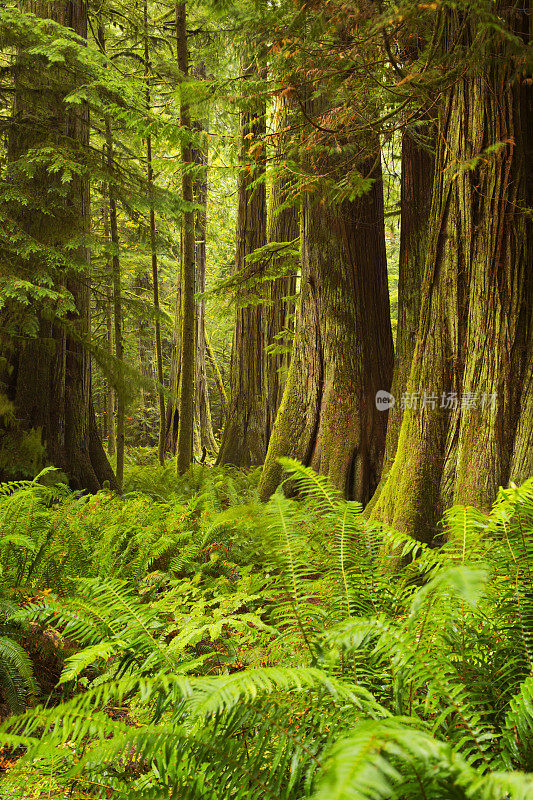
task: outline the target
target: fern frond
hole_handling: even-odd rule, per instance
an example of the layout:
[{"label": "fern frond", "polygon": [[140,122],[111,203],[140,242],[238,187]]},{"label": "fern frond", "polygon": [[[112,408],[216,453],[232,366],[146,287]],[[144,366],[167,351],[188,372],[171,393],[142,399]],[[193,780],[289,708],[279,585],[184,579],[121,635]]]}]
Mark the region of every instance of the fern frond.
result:
[{"label": "fern frond", "polygon": [[284,457],[278,459],[285,472],[287,472],[298,491],[308,500],[312,500],[317,510],[323,512],[328,513],[334,510],[342,500],[342,495],[333,485],[327,476],[321,475],[317,473],[311,468],[307,467],[296,460]]}]

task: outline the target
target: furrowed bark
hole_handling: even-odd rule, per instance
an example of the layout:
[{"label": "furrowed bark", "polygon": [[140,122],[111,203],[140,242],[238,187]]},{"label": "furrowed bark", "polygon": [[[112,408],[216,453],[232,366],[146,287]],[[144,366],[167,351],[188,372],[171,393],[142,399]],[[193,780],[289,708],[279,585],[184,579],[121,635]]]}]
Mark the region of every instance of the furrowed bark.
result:
[{"label": "furrowed bark", "polygon": [[431,122],[413,131],[407,129],[402,137],[401,190],[401,219],[398,294],[398,321],[396,338],[394,372],[391,392],[396,402],[388,411],[387,438],[383,470],[386,474],[392,465],[396,451],[402,418],[401,399],[407,388],[419,325],[422,288],[428,238],[434,168],[434,130]]},{"label": "furrowed bark", "polygon": [[[356,200],[329,206],[325,197],[306,196],[303,201],[302,220],[302,263],[301,292],[296,334],[289,375],[271,438],[259,490],[264,500],[274,491],[282,477],[277,458],[290,455],[328,476],[347,497],[367,503],[379,482],[385,444],[386,414],[376,409],[375,394],[380,389],[389,390],[392,378],[393,350],[386,268],[383,198],[379,150],[375,144],[373,154],[360,165],[361,173],[374,179],[371,190]],[[342,170],[342,163],[332,161],[327,167]]]},{"label": "furrowed bark", "polygon": [[[488,55],[486,64],[470,60],[462,75],[448,89],[440,113],[435,178],[420,322],[408,392],[436,395],[436,403],[404,412],[396,458],[372,515],[426,542],[439,532],[438,522],[444,509],[456,501],[489,509],[500,485],[506,486],[512,473],[522,475],[529,460],[526,443],[531,441],[530,393],[532,280],[531,245],[531,221],[525,209],[528,198],[527,180],[531,170],[530,124],[524,123],[531,110],[531,86],[521,83],[502,38],[486,31]],[[479,32],[473,12],[463,20],[451,9],[446,12],[444,40],[450,51],[466,53]],[[457,407],[440,408],[440,397],[458,396]],[[507,18],[512,30],[521,24],[520,15]]]}]

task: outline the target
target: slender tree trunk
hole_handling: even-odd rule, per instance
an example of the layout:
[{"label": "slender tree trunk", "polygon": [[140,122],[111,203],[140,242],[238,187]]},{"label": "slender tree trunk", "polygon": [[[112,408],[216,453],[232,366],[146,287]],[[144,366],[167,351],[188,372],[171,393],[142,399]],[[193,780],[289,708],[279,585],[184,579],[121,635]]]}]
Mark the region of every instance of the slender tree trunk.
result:
[{"label": "slender tree trunk", "polygon": [[[468,57],[472,41],[479,43],[479,30],[474,9],[460,18],[458,10],[447,10],[443,40],[451,53],[466,55],[464,71],[448,90],[440,113],[434,187],[427,258],[422,295],[421,318],[408,387],[418,405],[404,411],[395,461],[374,510],[374,516],[425,541],[431,541],[444,508],[457,501],[488,509],[500,485],[506,485],[512,473],[520,477],[532,465],[527,443],[531,443],[531,326],[533,298],[531,220],[525,210],[530,202],[526,177],[531,174],[531,85],[520,85],[503,37],[486,30],[486,64]],[[516,33],[522,21],[517,13],[507,20]],[[508,11],[500,4],[497,9],[504,18]]]},{"label": "slender tree trunk", "polygon": [[[204,451],[213,453],[217,450],[213,431],[206,375],[205,312],[205,301],[201,299],[196,302],[196,361],[195,384],[195,452],[200,454]],[[196,293],[203,293],[205,289],[206,251],[207,215],[207,201],[208,183],[207,178],[208,148],[207,140],[194,148],[193,160],[198,169],[193,186],[196,205],[200,206],[196,212],[195,228],[196,240]],[[206,127],[200,122],[196,122],[194,128],[200,135]],[[202,66],[198,71],[200,77],[205,78],[205,70]]]},{"label": "slender tree trunk", "polygon": [[[230,402],[217,463],[248,467],[263,463],[267,446],[265,382],[265,322],[263,305],[251,300],[250,294],[256,295],[264,290],[259,283],[251,289],[242,288],[238,291],[231,363]],[[262,267],[255,264],[250,268],[245,257],[266,244],[266,201],[264,143],[266,106],[264,102],[254,102],[254,108],[241,112],[241,171],[239,176],[237,230],[236,275],[245,279],[253,274],[258,277]],[[256,75],[258,66],[254,57],[250,59],[244,71],[245,79]]]},{"label": "slender tree trunk", "polygon": [[[193,205],[192,152],[191,143],[182,143],[182,192],[184,207],[183,213],[182,242],[181,318],[180,382],[179,391],[179,414],[176,459],[177,474],[182,474],[190,467],[193,454],[194,408],[195,392],[195,234]],[[186,3],[177,3],[176,8],[177,49],[178,65],[185,79],[189,73],[189,60],[186,25]],[[181,126],[185,132],[191,132],[191,125],[189,104],[182,93],[181,106]]]},{"label": "slender tree trunk", "polygon": [[[150,241],[153,289],[153,302],[155,314],[155,350],[156,360],[157,390],[159,409],[158,459],[161,466],[164,466],[165,458],[165,442],[166,426],[165,403],[163,388],[163,362],[160,323],[159,283],[155,218],[153,181],[152,146],[151,137],[149,133],[146,139],[147,157],[147,179],[150,202],[149,222],[150,228]],[[144,0],[144,49],[146,84],[146,104],[148,111],[150,108],[150,98],[149,77],[150,71],[148,37],[148,1]]]},{"label": "slender tree trunk", "polygon": [[[66,247],[75,237],[86,237],[89,227],[90,200],[88,179],[77,173],[60,188],[59,178],[43,168],[28,175],[26,189],[48,207],[45,212],[20,213],[15,207],[10,219],[19,224],[24,233],[40,245],[64,253],[65,262],[62,274],[54,272],[53,277],[58,288],[62,284],[71,294],[76,309],[62,319],[40,319],[39,339],[31,340],[15,353],[16,369],[12,374],[10,387],[18,417],[27,428],[40,428],[48,459],[67,473],[74,487],[96,491],[106,482],[116,487],[115,478],[105,455],[98,432],[91,395],[91,375],[90,358],[85,339],[90,335],[90,285],[89,252],[83,245],[74,252]],[[89,145],[89,111],[86,105],[66,105],[63,98],[83,80],[80,68],[67,72],[59,65],[53,68],[36,57],[20,52],[17,62],[13,127],[10,136],[8,157],[11,163],[23,158],[34,147],[57,147],[58,142],[72,153],[73,158]],[[87,5],[76,0],[54,5],[33,3],[30,10],[44,18],[51,18],[83,37],[87,35]],[[42,264],[30,256],[24,268],[42,273]],[[23,190],[19,177],[18,188]]]},{"label": "slender tree trunk", "polygon": [[[289,368],[291,346],[284,339],[284,332],[290,333],[294,326],[293,308],[288,299],[296,294],[296,277],[293,259],[287,256],[287,244],[299,238],[300,228],[299,203],[294,201],[294,187],[289,174],[284,172],[276,174],[270,192],[267,231],[267,239],[269,243],[280,243],[279,253],[272,255],[273,265],[280,276],[269,284],[269,302],[265,311],[266,322],[265,326],[267,347],[267,386],[266,424],[269,439],[282,396]],[[285,142],[282,134],[278,133],[276,160],[279,164],[283,158]],[[283,104],[278,110],[278,131],[282,130],[286,121],[286,111]],[[285,267],[287,274],[283,274]]]},{"label": "slender tree trunk", "polygon": [[[376,409],[375,396],[379,389],[389,390],[392,381],[393,350],[386,266],[383,197],[379,148],[375,142],[372,154],[360,167],[361,173],[374,179],[373,187],[358,200],[329,205],[326,197],[305,196],[302,211],[302,271],[298,320],[289,375],[270,441],[259,489],[261,497],[267,498],[280,482],[282,475],[277,459],[281,456],[293,457],[327,475],[347,497],[367,503],[379,482],[385,445],[387,415]],[[321,171],[342,173],[342,157],[329,156],[327,163],[319,165]]]}]

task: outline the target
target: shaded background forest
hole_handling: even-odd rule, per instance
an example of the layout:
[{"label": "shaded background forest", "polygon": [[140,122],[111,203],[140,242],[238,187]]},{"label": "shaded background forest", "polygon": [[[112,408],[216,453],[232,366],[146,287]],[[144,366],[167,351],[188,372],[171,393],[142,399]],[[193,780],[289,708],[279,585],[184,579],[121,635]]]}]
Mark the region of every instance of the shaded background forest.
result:
[{"label": "shaded background forest", "polygon": [[[47,462],[63,470],[74,488],[121,487],[125,459],[175,458],[179,474],[195,459],[247,467],[264,464],[260,494],[266,500],[282,479],[278,457],[290,456],[328,476],[344,495],[367,504],[376,518],[430,541],[445,507],[458,500],[488,507],[500,486],[524,480],[533,470],[533,283],[531,265],[531,22],[529,6],[520,2],[408,3],[400,7],[375,3],[143,3],[130,7],[110,2],[95,6],[74,2],[2,4],[2,91],[4,144],[1,175],[2,399],[0,466],[3,478],[32,476]],[[386,413],[374,403],[378,390],[392,391],[396,404]]]}]

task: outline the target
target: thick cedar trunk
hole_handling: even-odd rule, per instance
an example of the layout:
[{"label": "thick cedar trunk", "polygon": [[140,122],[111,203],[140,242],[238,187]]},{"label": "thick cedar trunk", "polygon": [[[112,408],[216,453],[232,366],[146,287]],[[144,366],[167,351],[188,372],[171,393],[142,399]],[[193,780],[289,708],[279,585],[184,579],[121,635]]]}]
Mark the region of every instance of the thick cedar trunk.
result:
[{"label": "thick cedar trunk", "polygon": [[[257,295],[264,291],[259,283],[251,289],[240,288],[238,293],[231,363],[230,392],[229,406],[218,458],[220,464],[230,463],[242,467],[261,464],[265,458],[267,444],[265,386],[265,317],[263,304],[257,302]],[[259,277],[258,264],[248,265],[245,257],[266,244],[266,201],[264,143],[266,105],[256,101],[253,108],[248,108],[241,113],[241,169],[238,188],[236,275],[243,280],[253,275]],[[257,65],[252,58],[244,73],[249,78],[256,74]]]},{"label": "thick cedar trunk", "polygon": [[381,171],[376,151],[361,167],[361,172],[374,178],[372,188],[359,199],[331,205],[313,196],[304,198],[302,213],[302,270],[300,303],[295,340],[287,384],[272,434],[260,486],[261,497],[267,498],[280,482],[282,475],[277,460],[281,455],[293,457],[327,475],[347,497],[368,502],[379,481],[385,444],[386,414],[376,409],[375,396],[379,389],[389,390],[392,377],[393,349],[387,280]]},{"label": "thick cedar trunk", "polygon": [[[205,301],[201,299],[196,302],[196,353],[194,450],[197,455],[202,455],[204,451],[212,453],[216,452],[216,443],[213,431],[206,374],[205,308]],[[205,290],[206,254],[207,213],[207,198],[208,184],[207,180],[208,146],[206,140],[205,144],[200,143],[193,151],[193,160],[199,169],[194,181],[194,192],[195,202],[199,207],[196,212],[195,228],[196,240],[196,292],[202,294]],[[195,128],[200,134],[204,129],[204,125],[200,122],[196,122]],[[200,76],[205,77],[205,70],[199,70]]]},{"label": "thick cedar trunk", "polygon": [[[267,387],[266,419],[267,437],[271,434],[277,412],[281,401],[290,363],[290,344],[285,340],[284,332],[290,333],[293,328],[293,307],[289,299],[296,294],[296,277],[291,257],[285,259],[283,244],[292,242],[299,237],[300,227],[299,203],[294,201],[294,187],[289,173],[276,174],[270,191],[267,233],[268,243],[280,243],[279,253],[272,257],[274,265],[279,276],[268,285],[269,301],[265,309],[265,331],[267,347],[266,367],[267,371],[266,383]],[[277,146],[277,158],[278,162],[283,158],[284,138],[279,132]],[[282,105],[278,111],[280,130],[286,120],[285,110]],[[285,262],[288,274],[283,275]]]},{"label": "thick cedar trunk", "polygon": [[[78,262],[75,271],[67,266],[62,276],[54,276],[72,295],[76,310],[69,313],[65,322],[41,320],[39,339],[29,341],[15,356],[16,368],[11,388],[17,415],[27,428],[40,428],[48,459],[67,473],[74,487],[96,491],[106,482],[116,487],[115,478],[105,455],[98,433],[91,396],[90,357],[84,342],[90,332],[90,297],[89,252],[81,247],[75,252],[66,251],[66,257]],[[61,145],[74,153],[89,146],[89,114],[87,106],[64,106],[63,97],[72,88],[69,77],[58,66],[53,72],[41,71],[41,64],[21,53],[18,57],[17,82],[14,109],[14,126],[9,145],[9,157],[12,162],[24,157],[30,148]],[[89,226],[89,184],[87,178],[77,175],[70,179],[66,198],[58,192],[58,180],[43,169],[28,178],[28,193],[38,195],[49,213],[18,214],[21,228],[40,245],[60,249],[72,238],[87,233]],[[52,6],[45,4],[27,4],[24,9],[45,17],[50,17],[85,38],[87,33],[87,5],[76,0]],[[41,270],[37,264],[33,264],[24,263],[25,268]]]},{"label": "thick cedar trunk", "polygon": [[398,320],[395,351],[394,372],[391,393],[395,399],[395,404],[389,409],[386,446],[383,470],[384,475],[389,471],[395,456],[403,413],[401,399],[406,391],[414,353],[420,318],[421,294],[427,248],[434,168],[434,127],[429,123],[412,131],[406,130],[402,136],[401,177],[401,223],[398,292]]},{"label": "thick cedar trunk", "polygon": [[[522,478],[532,466],[530,450],[533,420],[531,415],[532,313],[533,300],[531,222],[524,210],[531,202],[525,179],[531,171],[531,86],[523,86],[522,93],[502,39],[495,35],[490,45],[491,63],[472,63],[448,91],[440,113],[435,178],[420,323],[408,390],[422,397],[435,395],[437,401],[404,411],[396,458],[373,513],[376,517],[427,542],[438,532],[437,523],[445,507],[457,501],[488,509],[500,485],[506,485],[512,475]],[[476,34],[476,19],[459,20],[457,12],[449,11],[446,21],[446,39],[449,50],[468,46]]]},{"label": "thick cedar trunk", "polygon": [[[192,149],[190,143],[182,143],[182,191],[183,201],[186,206],[182,214],[183,225],[182,230],[181,328],[179,403],[179,413],[176,452],[176,468],[178,474],[183,474],[191,464],[193,453],[194,410],[195,390],[195,235],[193,203],[193,181],[191,171],[192,161]],[[178,65],[184,77],[188,77],[189,65],[186,24],[186,3],[177,3],[176,8],[177,51]],[[186,131],[191,131],[190,108],[182,95],[181,104],[181,126]]]}]

